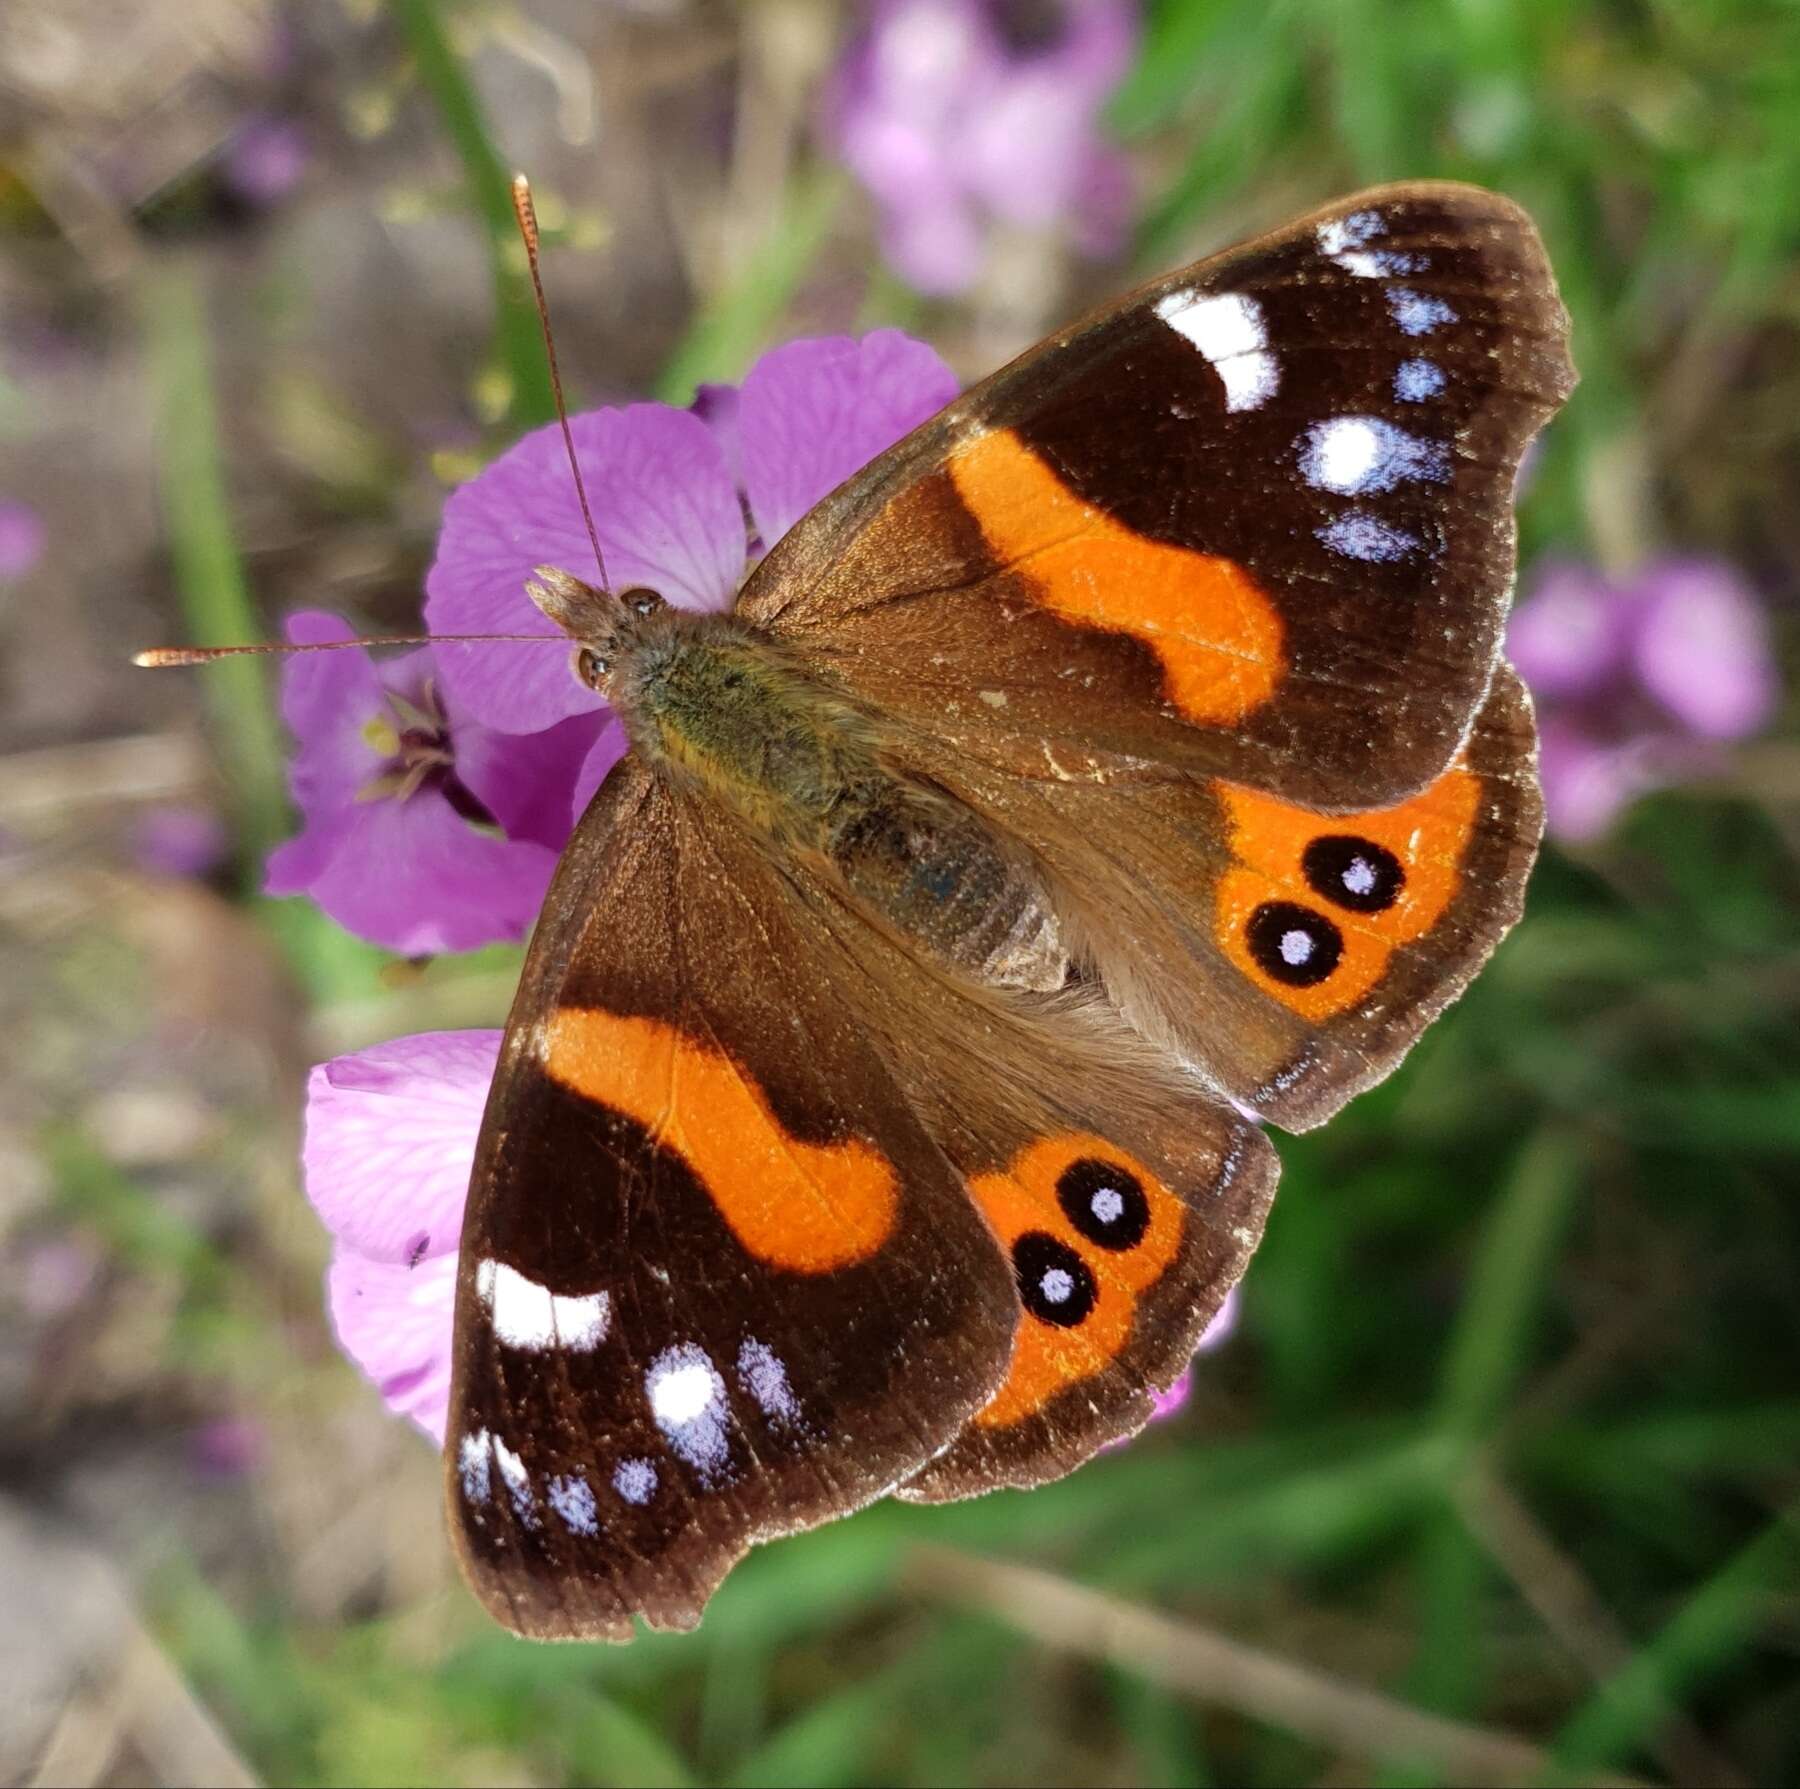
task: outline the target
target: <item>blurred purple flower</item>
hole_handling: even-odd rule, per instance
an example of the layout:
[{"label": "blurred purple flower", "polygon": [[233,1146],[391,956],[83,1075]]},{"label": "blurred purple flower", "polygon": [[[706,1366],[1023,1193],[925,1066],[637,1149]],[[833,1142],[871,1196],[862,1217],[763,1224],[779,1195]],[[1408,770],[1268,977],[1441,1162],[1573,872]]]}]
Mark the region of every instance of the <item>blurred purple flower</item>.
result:
[{"label": "blurred purple flower", "polygon": [[244,202],[258,207],[273,205],[290,194],[303,181],[311,160],[311,152],[303,129],[293,120],[270,116],[247,121],[232,137],[223,155],[222,174],[226,185]]},{"label": "blurred purple flower", "polygon": [[209,809],[196,806],[161,806],[143,813],[131,826],[131,854],[139,868],[153,875],[171,878],[200,878],[209,874],[223,860],[229,840],[221,819]]},{"label": "blurred purple flower", "polygon": [[1508,653],[1534,693],[1540,710],[1540,758],[1549,827],[1561,838],[1579,842],[1601,835],[1625,805],[1643,792],[1717,769],[1720,744],[1751,735],[1769,719],[1780,693],[1763,607],[1734,570],[1720,562],[1678,558],[1653,562],[1628,581],[1614,582],[1583,566],[1559,561],[1541,568],[1531,595],[1515,609],[1508,633]]},{"label": "blurred purple flower", "polygon": [[[347,929],[388,949],[411,955],[461,950],[525,934],[537,911],[570,823],[570,790],[616,726],[597,709],[525,738],[499,733],[466,717],[441,689],[431,648],[377,664],[361,649],[296,656],[283,669],[283,713],[298,743],[289,779],[305,828],[270,855],[265,886],[270,895],[306,894]],[[296,641],[346,640],[352,632],[336,617],[314,612],[291,617],[287,634]]]},{"label": "blurred purple flower", "polygon": [[47,1322],[68,1316],[90,1295],[104,1268],[102,1254],[87,1238],[77,1235],[55,1235],[29,1240],[17,1246],[8,1278],[10,1291],[31,1318]]},{"label": "blurred purple flower", "polygon": [[30,571],[42,556],[47,538],[45,525],[39,513],[29,505],[15,500],[0,499],[0,580],[18,578]]},{"label": "blurred purple flower", "polygon": [[990,228],[997,222],[1037,231],[1063,229],[1085,254],[1115,252],[1123,238],[1130,202],[1129,166],[1102,135],[1098,114],[1134,59],[1140,23],[1134,0],[874,0],[867,26],[850,46],[833,77],[826,106],[825,133],[880,209],[883,252],[895,270],[924,293],[951,294],[968,288],[982,270]]},{"label": "blurred purple flower", "polygon": [[[614,586],[649,585],[678,607],[721,611],[731,605],[755,541],[771,545],[811,505],[956,394],[955,378],[931,349],[892,329],[855,339],[840,337],[795,342],[762,357],[739,388],[705,387],[692,412],[651,403],[579,414],[570,421]],[[528,435],[451,495],[426,589],[428,626],[436,633],[533,633],[561,637],[523,593],[533,568],[547,562],[580,573],[592,560],[559,431],[551,426]],[[484,727],[520,735],[598,713],[594,695],[571,674],[568,654],[521,646],[445,645],[434,648],[446,699]],[[576,783],[577,814],[623,747],[614,727]]]},{"label": "blurred purple flower", "polygon": [[196,1427],[189,1436],[190,1457],[200,1474],[209,1478],[224,1480],[246,1476],[259,1470],[266,1454],[267,1438],[261,1426],[249,1417],[228,1416],[213,1419]]}]

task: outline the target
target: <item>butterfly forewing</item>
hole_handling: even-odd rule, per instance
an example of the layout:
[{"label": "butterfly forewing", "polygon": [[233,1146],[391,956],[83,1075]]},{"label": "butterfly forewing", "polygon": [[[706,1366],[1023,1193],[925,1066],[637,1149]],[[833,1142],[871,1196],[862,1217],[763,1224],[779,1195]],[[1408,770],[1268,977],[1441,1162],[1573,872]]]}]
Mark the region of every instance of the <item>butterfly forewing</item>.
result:
[{"label": "butterfly forewing", "polygon": [[930,1140],[833,985],[832,959],[769,868],[719,819],[689,806],[628,758],[617,767],[564,858],[514,1010],[482,1133],[463,1234],[447,1468],[450,1525],[473,1587],[502,1622],[534,1637],[628,1638],[638,1615],[657,1627],[691,1627],[717,1582],[751,1543],[847,1513],[918,1471],[1000,1384],[1019,1311],[1011,1271],[952,1168]]},{"label": "butterfly forewing", "polygon": [[1036,777],[1114,777],[1122,760],[1207,773],[1320,809],[1361,809],[1410,796],[1443,771],[1464,737],[1492,677],[1513,569],[1512,489],[1524,447],[1571,386],[1564,315],[1533,227],[1510,201],[1471,188],[1423,183],[1368,192],[1155,284],[1048,341],[971,392],[826,501],[779,543],[742,594],[740,612],[770,625],[867,702],[977,760]]}]

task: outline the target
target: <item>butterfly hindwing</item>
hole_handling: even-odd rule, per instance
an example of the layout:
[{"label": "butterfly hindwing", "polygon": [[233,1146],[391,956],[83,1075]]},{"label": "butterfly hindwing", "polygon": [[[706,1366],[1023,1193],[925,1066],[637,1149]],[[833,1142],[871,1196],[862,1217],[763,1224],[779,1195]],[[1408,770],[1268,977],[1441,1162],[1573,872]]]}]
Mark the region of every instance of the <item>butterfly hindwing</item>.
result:
[{"label": "butterfly hindwing", "polygon": [[1279,1164],[1266,1136],[1186,1069],[1144,1044],[1092,983],[1050,994],[977,986],[832,905],[821,886],[821,923],[844,951],[839,987],[943,1153],[956,1166],[1013,1271],[1021,1310],[1005,1378],[947,1451],[911,1480],[901,1495],[935,1501],[1057,1478],[1148,1419],[1152,1394],[1172,1383],[1259,1241]]},{"label": "butterfly hindwing", "polygon": [[1052,338],[968,393],[820,505],[780,541],[740,596],[740,614],[769,626],[870,707],[912,724],[961,755],[1039,779],[1106,778],[1125,759],[1212,775],[1318,809],[1382,806],[1417,791],[1442,771],[1459,746],[1492,675],[1513,568],[1512,486],[1526,444],[1571,387],[1564,315],[1532,224],[1511,202],[1473,188],[1423,183],[1368,192],[1152,285]]},{"label": "butterfly hindwing", "polygon": [[1017,839],[1043,867],[1062,934],[1138,1031],[1189,1062],[1228,1097],[1291,1130],[1313,1127],[1390,1072],[1425,1027],[1467,984],[1517,918],[1543,826],[1530,702],[1516,674],[1504,663],[1457,759],[1425,789],[1390,807],[1325,814],[1223,781],[1146,773],[1105,784],[1010,777],[945,753],[924,761],[997,829]]},{"label": "butterfly hindwing", "polygon": [[462,1239],[447,1470],[450,1524],[472,1586],[502,1622],[535,1637],[629,1638],[636,1615],[659,1627],[692,1626],[716,1583],[751,1543],[847,1513],[919,1470],[1001,1383],[1018,1312],[1011,1270],[980,1216],[832,986],[831,965],[774,872],[721,821],[658,783],[631,757],[616,768],[562,862],[518,996],[483,1128]]}]

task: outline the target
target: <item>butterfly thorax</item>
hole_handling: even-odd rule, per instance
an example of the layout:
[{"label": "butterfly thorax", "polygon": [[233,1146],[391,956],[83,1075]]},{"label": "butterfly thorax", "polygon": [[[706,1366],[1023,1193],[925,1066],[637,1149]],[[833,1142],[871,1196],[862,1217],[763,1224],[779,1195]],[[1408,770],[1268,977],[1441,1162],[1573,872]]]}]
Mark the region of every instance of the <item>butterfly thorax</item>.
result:
[{"label": "butterfly thorax", "polygon": [[1035,867],[960,802],[904,769],[904,754],[874,719],[794,663],[777,640],[733,617],[676,610],[647,593],[629,592],[606,616],[603,633],[582,643],[599,668],[591,679],[608,697],[642,759],[673,783],[732,812],[768,852],[825,869],[856,905],[949,962],[986,980],[1036,988],[1059,987],[1068,962]]}]

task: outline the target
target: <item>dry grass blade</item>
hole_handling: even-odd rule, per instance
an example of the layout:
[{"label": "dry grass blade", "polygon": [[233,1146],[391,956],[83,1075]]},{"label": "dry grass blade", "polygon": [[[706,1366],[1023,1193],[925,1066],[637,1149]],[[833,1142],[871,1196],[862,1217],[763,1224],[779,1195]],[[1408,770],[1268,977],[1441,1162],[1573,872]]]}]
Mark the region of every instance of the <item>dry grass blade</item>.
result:
[{"label": "dry grass blade", "polygon": [[[1280,1728],[1327,1749],[1371,1761],[1405,1757],[1431,1760],[1446,1781],[1471,1785],[1520,1785],[1551,1780],[1559,1774],[1546,1751],[1521,1736],[1449,1721],[1267,1652],[1039,1570],[936,1548],[921,1549],[908,1564],[907,1581],[926,1596],[982,1610],[1046,1645],[1107,1663],[1207,1704],[1225,1707]],[[1640,1780],[1611,1773],[1583,1779],[1594,1784],[1633,1785]]]}]

